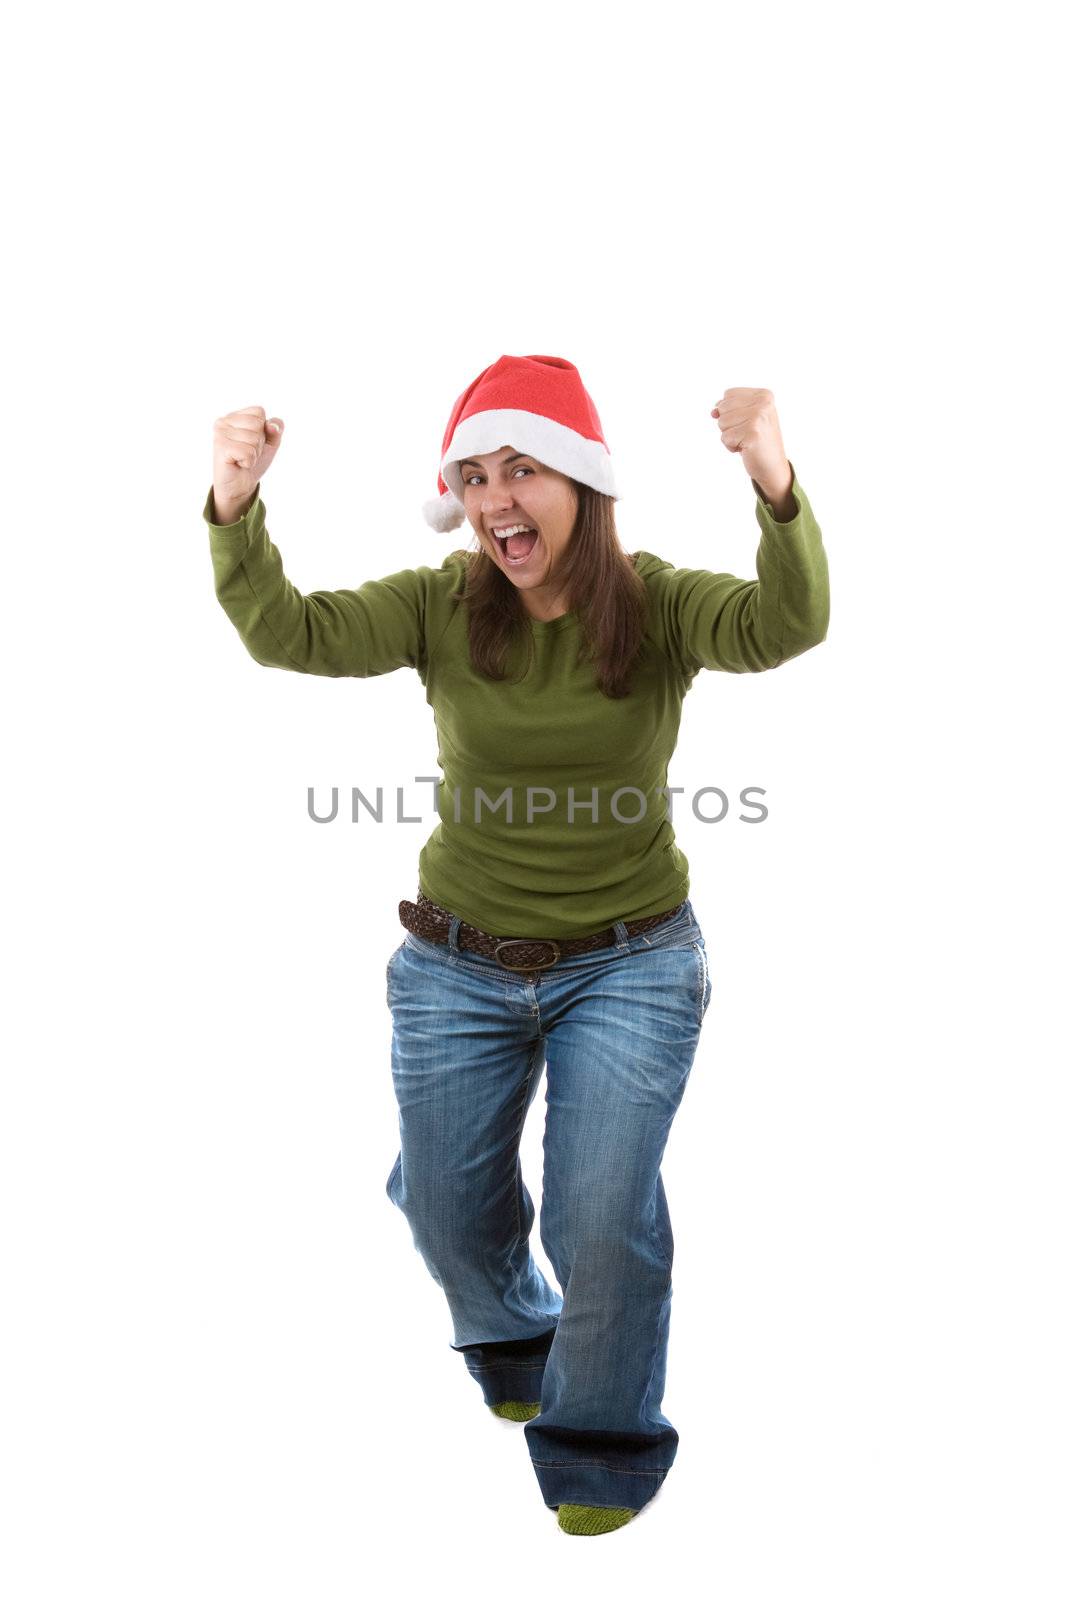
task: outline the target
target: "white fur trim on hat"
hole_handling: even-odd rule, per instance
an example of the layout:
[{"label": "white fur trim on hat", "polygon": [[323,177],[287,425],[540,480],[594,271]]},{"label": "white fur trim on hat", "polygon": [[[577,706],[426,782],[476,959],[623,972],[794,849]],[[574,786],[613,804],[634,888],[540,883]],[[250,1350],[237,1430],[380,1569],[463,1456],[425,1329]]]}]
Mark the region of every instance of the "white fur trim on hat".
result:
[{"label": "white fur trim on hat", "polygon": [[546,465],[615,499],[620,498],[616,488],[611,458],[604,444],[584,437],[573,429],[540,414],[516,409],[479,411],[456,425],[439,474],[455,498],[460,499],[463,489],[460,461],[473,455],[489,453],[506,445],[533,457]]},{"label": "white fur trim on hat", "polygon": [[439,495],[423,504],[423,514],[428,524],[438,532],[448,532],[457,528],[465,521],[465,511],[462,503],[449,488],[445,493]]}]

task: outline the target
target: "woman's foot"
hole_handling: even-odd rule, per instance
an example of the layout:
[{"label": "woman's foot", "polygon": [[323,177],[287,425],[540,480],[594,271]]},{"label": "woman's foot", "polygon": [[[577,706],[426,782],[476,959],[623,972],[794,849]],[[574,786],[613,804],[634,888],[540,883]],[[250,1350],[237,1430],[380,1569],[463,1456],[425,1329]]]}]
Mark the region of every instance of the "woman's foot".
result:
[{"label": "woman's foot", "polygon": [[561,1504],[558,1509],[558,1524],[562,1530],[570,1534],[593,1535],[613,1531],[629,1522],[636,1514],[634,1510],[625,1508],[590,1506],[575,1504]]},{"label": "woman's foot", "polygon": [[526,1422],[531,1419],[539,1413],[541,1408],[538,1402],[503,1401],[490,1407],[494,1414],[506,1420]]}]

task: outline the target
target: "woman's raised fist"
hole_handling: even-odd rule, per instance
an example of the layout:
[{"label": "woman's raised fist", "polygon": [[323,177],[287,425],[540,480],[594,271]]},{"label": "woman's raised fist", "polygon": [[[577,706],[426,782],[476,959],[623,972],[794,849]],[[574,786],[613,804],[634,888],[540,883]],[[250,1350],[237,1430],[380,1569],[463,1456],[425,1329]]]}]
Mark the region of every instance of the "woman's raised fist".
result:
[{"label": "woman's raised fist", "polygon": [[252,406],[237,410],[217,419],[214,425],[213,463],[213,491],[217,519],[220,524],[236,521],[243,515],[254,495],[257,484],[272,462],[281,442],[284,425],[279,418],[268,419],[262,407]]}]

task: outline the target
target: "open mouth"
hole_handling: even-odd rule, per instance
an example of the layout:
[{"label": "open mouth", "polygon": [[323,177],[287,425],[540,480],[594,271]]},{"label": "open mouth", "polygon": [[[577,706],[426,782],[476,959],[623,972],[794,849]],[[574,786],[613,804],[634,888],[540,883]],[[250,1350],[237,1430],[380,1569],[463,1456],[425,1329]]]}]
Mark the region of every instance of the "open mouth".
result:
[{"label": "open mouth", "polygon": [[528,525],[517,524],[514,530],[503,537],[494,529],[493,535],[504,562],[510,567],[517,567],[527,563],[539,539],[539,532]]}]

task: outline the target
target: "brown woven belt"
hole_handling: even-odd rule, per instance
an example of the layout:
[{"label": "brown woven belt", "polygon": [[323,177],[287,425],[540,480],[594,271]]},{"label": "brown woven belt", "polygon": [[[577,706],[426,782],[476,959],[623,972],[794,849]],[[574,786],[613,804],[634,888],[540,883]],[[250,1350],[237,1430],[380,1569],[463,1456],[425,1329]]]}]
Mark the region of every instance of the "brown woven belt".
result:
[{"label": "brown woven belt", "polygon": [[[493,958],[506,970],[527,971],[550,967],[563,956],[605,948],[615,943],[614,927],[584,936],[556,940],[511,938],[493,935],[461,921],[457,935],[460,947]],[[400,921],[407,930],[428,941],[447,944],[452,914],[429,899],[419,890],[416,904],[403,899],[399,904]],[[651,916],[624,923],[628,935],[641,934],[676,915],[683,903]],[[547,950],[548,960],[534,960],[532,952]],[[505,947],[515,953],[506,960],[500,954]]]}]

